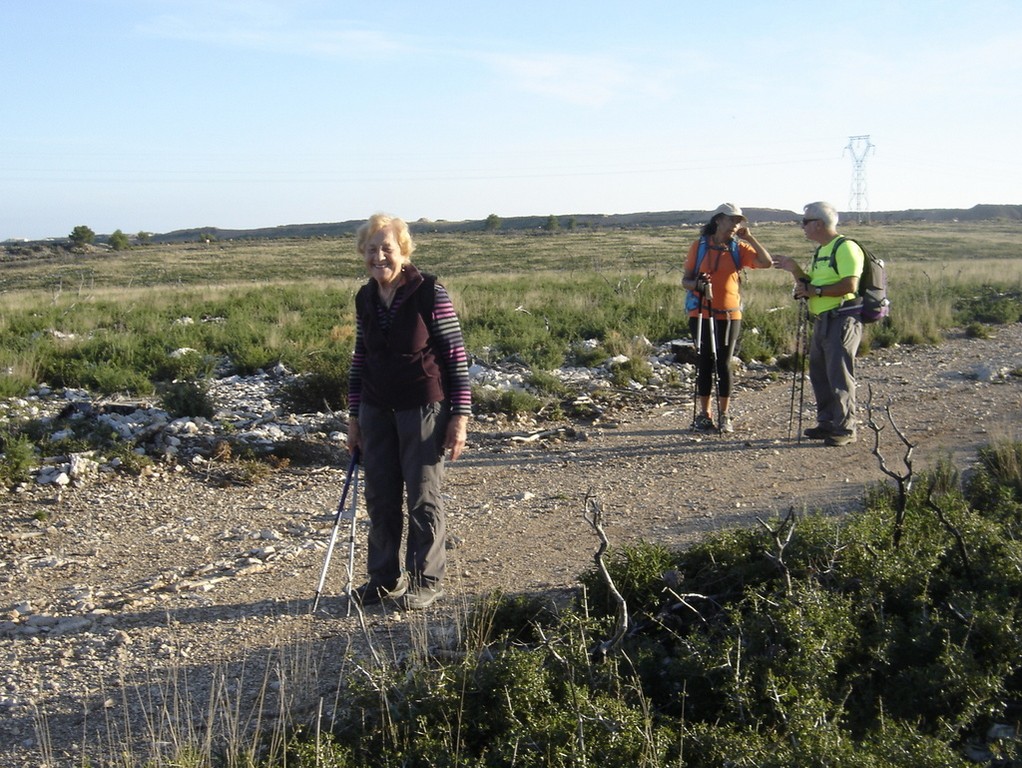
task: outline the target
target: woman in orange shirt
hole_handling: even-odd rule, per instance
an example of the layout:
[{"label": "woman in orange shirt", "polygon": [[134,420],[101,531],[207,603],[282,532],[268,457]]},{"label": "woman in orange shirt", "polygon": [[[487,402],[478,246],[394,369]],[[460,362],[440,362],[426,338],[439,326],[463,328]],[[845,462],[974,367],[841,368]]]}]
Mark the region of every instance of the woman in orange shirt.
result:
[{"label": "woman in orange shirt", "polygon": [[[688,252],[682,285],[699,299],[698,306],[689,312],[690,330],[694,339],[698,340],[697,359],[696,402],[698,411],[693,422],[693,429],[732,432],[733,428],[729,410],[732,387],[731,361],[740,331],[741,319],[740,270],[746,268],[770,268],[773,262],[770,254],[749,231],[746,218],[739,207],[725,202],[714,211]],[[710,399],[715,368],[717,378],[718,422],[714,423],[710,411]]]}]

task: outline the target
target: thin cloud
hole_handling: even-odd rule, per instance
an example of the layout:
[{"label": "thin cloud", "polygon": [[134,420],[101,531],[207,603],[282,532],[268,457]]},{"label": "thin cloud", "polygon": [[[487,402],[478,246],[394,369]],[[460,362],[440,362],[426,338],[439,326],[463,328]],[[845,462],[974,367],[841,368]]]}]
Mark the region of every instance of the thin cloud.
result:
[{"label": "thin cloud", "polygon": [[631,87],[633,79],[628,67],[608,58],[578,55],[538,53],[530,55],[522,54],[477,54],[476,58],[488,64],[512,89],[541,95],[583,106],[601,106],[613,100]]},{"label": "thin cloud", "polygon": [[582,107],[601,107],[627,94],[664,95],[655,78],[639,77],[630,63],[611,57],[554,52],[518,53],[498,53],[441,45],[436,41],[396,33],[393,28],[379,29],[368,24],[340,18],[318,18],[312,22],[302,3],[291,5],[268,0],[263,2],[224,0],[220,2],[178,3],[168,6],[172,11],[154,16],[136,25],[137,33],[155,38],[204,44],[213,47],[238,48],[298,56],[313,56],[323,58],[362,58],[384,54],[399,54],[438,59],[445,58],[484,64],[508,90],[534,94]]},{"label": "thin cloud", "polygon": [[297,55],[328,57],[360,57],[371,53],[377,55],[407,50],[408,46],[397,38],[353,21],[338,19],[323,20],[314,24],[298,20],[292,8],[274,3],[251,3],[247,1],[189,5],[175,8],[175,12],[158,15],[136,25],[136,31],[140,34],[156,38],[199,43],[221,47],[241,48]]}]

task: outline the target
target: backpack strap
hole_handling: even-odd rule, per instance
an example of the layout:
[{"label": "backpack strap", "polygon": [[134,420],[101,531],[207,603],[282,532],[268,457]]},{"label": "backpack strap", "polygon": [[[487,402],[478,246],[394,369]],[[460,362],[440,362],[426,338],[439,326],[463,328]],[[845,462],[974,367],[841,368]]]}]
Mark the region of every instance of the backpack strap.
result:
[{"label": "backpack strap", "polygon": [[740,273],[742,268],[741,265],[741,258],[739,248],[739,243],[737,239],[732,239],[730,243],[730,251],[736,268],[736,272]]},{"label": "backpack strap", "polygon": [[[695,274],[698,274],[700,265],[706,254],[708,247],[708,242],[706,236],[701,236],[699,242],[694,270]],[[741,258],[738,240],[732,239],[729,244],[729,249],[735,266],[736,272],[741,272]]]},{"label": "backpack strap", "polygon": [[699,240],[694,270],[694,275],[699,275],[699,269],[708,249],[708,242],[706,236],[701,236]]},{"label": "backpack strap", "polygon": [[836,253],[841,244],[842,244],[848,240],[848,238],[844,236],[840,236],[835,242],[830,253],[829,263],[831,268],[836,272],[838,272],[836,261]]},{"label": "backpack strap", "polygon": [[[835,310],[839,315],[850,314],[861,314],[863,301],[861,291],[862,285],[860,276],[860,289],[856,291],[855,297],[844,302]],[[840,276],[836,263],[836,253],[841,244],[847,241],[851,241],[857,245],[862,249],[858,242],[844,236],[840,236],[835,242],[830,253],[829,262],[830,267]],[[864,254],[864,269],[865,267],[865,252]]]}]

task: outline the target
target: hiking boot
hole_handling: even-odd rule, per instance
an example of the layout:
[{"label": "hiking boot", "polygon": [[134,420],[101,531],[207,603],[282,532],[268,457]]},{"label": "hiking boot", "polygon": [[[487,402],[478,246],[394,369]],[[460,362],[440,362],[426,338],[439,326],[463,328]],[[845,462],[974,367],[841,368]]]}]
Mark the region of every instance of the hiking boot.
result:
[{"label": "hiking boot", "polygon": [[363,606],[379,604],[385,600],[397,600],[406,594],[408,590],[408,578],[403,574],[390,586],[381,585],[371,580],[352,591],[352,598]]},{"label": "hiking boot", "polygon": [[732,420],[729,414],[724,413],[719,415],[719,425],[721,433],[733,433],[734,431]]},{"label": "hiking boot", "polygon": [[431,584],[427,583],[413,586],[411,590],[406,594],[404,604],[406,609],[411,610],[421,610],[427,608],[439,599],[444,596],[444,591],[439,584]]},{"label": "hiking boot", "polygon": [[844,446],[856,442],[856,434],[852,432],[846,433],[829,434],[825,439],[825,444],[828,446]]},{"label": "hiking boot", "polygon": [[805,429],[803,432],[803,436],[812,440],[824,440],[832,434],[832,430],[828,427],[817,425],[817,426]]},{"label": "hiking boot", "polygon": [[717,429],[711,417],[706,414],[700,414],[693,420],[692,429],[698,431],[711,431]]}]

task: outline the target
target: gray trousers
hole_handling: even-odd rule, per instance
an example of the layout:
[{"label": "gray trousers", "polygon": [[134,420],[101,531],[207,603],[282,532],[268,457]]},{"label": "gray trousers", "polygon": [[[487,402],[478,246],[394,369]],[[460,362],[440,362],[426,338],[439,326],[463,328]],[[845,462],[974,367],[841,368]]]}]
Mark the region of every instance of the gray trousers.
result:
[{"label": "gray trousers", "polygon": [[365,500],[370,523],[368,542],[367,569],[371,583],[391,587],[402,574],[400,553],[404,526],[404,501],[406,496],[408,507],[408,530],[404,569],[416,583],[437,584],[443,579],[446,567],[446,531],[441,489],[444,470],[443,444],[448,418],[448,410],[445,403],[435,403],[415,409],[396,411],[372,406],[362,402],[359,411],[362,459],[365,482]]},{"label": "gray trousers", "polygon": [[816,401],[818,424],[837,435],[856,433],[856,384],[854,374],[855,357],[862,337],[862,324],[858,316],[853,314],[840,315],[835,310],[818,316],[814,322],[809,354],[809,374]]}]

